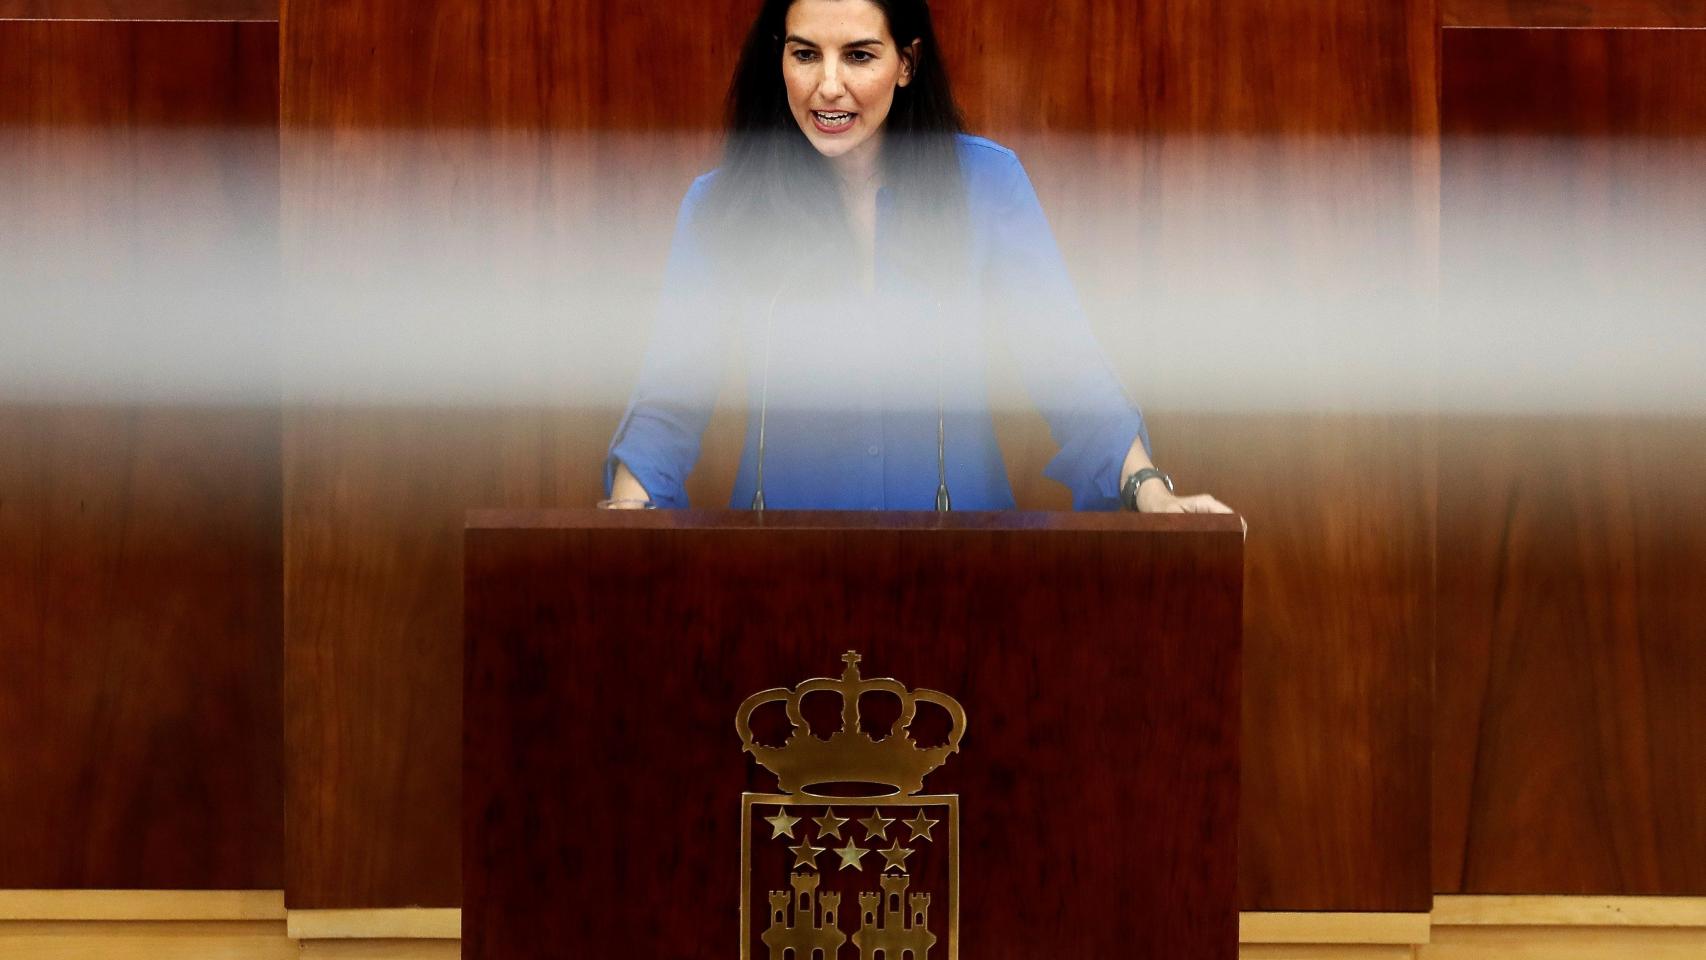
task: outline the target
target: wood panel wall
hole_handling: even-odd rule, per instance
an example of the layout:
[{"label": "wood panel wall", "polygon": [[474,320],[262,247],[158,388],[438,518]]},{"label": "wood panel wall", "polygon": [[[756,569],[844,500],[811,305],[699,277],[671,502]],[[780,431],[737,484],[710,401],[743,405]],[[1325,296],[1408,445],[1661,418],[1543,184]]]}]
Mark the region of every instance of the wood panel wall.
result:
[{"label": "wood panel wall", "polygon": [[[1706,514],[1697,479],[1706,465],[1706,401],[1695,373],[1672,369],[1667,357],[1699,355],[1699,285],[1690,274],[1706,241],[1706,89],[1706,30],[1499,30],[1445,30],[1443,273],[1447,341],[1489,355],[1520,378],[1526,354],[1575,365],[1575,374],[1542,411],[1447,416],[1441,427],[1434,885],[1440,893],[1699,894],[1706,890],[1706,748],[1700,737],[1706,686]],[[1558,335],[1552,344],[1531,336],[1508,345],[1504,329],[1537,312]]]},{"label": "wood panel wall", "polygon": [[1706,7],[1692,0],[1441,0],[1442,23],[1448,27],[1607,28],[1706,27]]},{"label": "wood panel wall", "polygon": [[191,21],[195,22],[236,21],[277,22],[280,0],[0,0],[0,19],[99,21]]},{"label": "wood panel wall", "polygon": [[[261,405],[13,403],[0,411],[0,739],[25,745],[0,755],[0,818],[17,825],[0,848],[0,886],[289,886],[292,907],[456,904],[461,517],[469,506],[584,505],[617,410],[585,405],[378,404],[287,373],[288,415]],[[1706,681],[1697,643],[1706,524],[1689,484],[1704,465],[1698,409],[1574,417],[1190,412],[1157,389],[1150,410],[1162,462],[1193,487],[1213,490],[1250,516],[1242,888],[1245,909],[1425,910],[1430,886],[1443,892],[1701,893],[1706,830],[1690,802],[1706,785],[1706,762],[1691,737]],[[1437,57],[1432,5],[1358,2],[1129,8],[1088,0],[1034,7],[940,2],[940,25],[973,126],[1021,147],[1075,267],[1127,257],[1167,304],[1201,293],[1166,285],[1168,272],[1248,241],[1202,211],[1281,193],[1279,244],[1258,245],[1298,277],[1378,243],[1427,272],[1435,225],[1435,63],[1443,86],[1446,307],[1477,271],[1534,267],[1533,236],[1493,239],[1462,227],[1519,201],[1488,189],[1533,160],[1481,136],[1544,133],[1576,144],[1544,166],[1586,186],[1565,247],[1594,284],[1617,257],[1603,218],[1623,208],[1686,211],[1704,209],[1686,146],[1701,134],[1706,46],[1694,30],[1450,30]],[[574,261],[589,270],[660,255],[680,186],[715,160],[710,128],[747,4],[726,0],[695,17],[563,0],[521,13],[452,4],[297,2],[284,26],[199,24],[0,22],[0,128],[57,129],[267,128],[280,111],[276,53],[282,53],[287,271],[297,346],[320,343],[295,326],[375,238],[409,237],[391,263],[443,266],[451,254],[550,295],[541,265]],[[202,178],[211,215],[185,221],[175,254],[222,245],[254,218],[227,188],[258,169],[213,149],[183,170],[133,137],[116,153],[34,136],[6,140],[6,220],[90,231],[141,201],[77,190],[79,175]],[[1652,0],[1445,2],[1444,22],[1469,26],[1701,26],[1698,5]],[[1064,498],[1037,475],[1049,452],[1038,418],[1018,413],[1002,429],[1021,504],[1055,508]],[[1074,222],[1106,199],[1113,183],[1144,227],[1108,249]],[[660,177],[630,175],[652,141],[586,148],[562,132],[673,134]],[[720,417],[695,495],[722,498],[741,425]],[[1229,155],[1203,138],[1258,135],[1259,175],[1201,176]],[[634,230],[592,248],[552,226],[619,210]],[[1092,183],[1045,134],[1089,134],[1104,164]],[[1426,670],[1438,620],[1440,697],[1430,775]],[[0,0],[0,16],[67,17],[103,9]],[[265,17],[264,9],[163,4],[153,16]],[[448,250],[432,248],[470,210],[492,216]],[[1303,406],[1354,410],[1356,398],[1323,386]],[[290,851],[277,804],[283,710]],[[631,367],[642,337],[594,348]],[[1267,297],[1321,296],[1317,285],[1268,284]],[[135,270],[164,260],[133,250],[102,250]],[[25,230],[0,240],[13,263],[27,262]],[[1095,316],[1105,338],[1130,337],[1123,316]],[[540,177],[487,178],[491,169],[546,170]],[[1607,303],[1606,287],[1582,286],[1582,303]],[[1125,370],[1142,400],[1145,370]]]},{"label": "wood panel wall", "polygon": [[1434,130],[1434,39],[1437,9],[1432,0],[1383,3],[1366,0],[1330,0],[1316,4],[1235,2],[1211,7],[1188,3],[1124,4],[1100,0],[1076,0],[1040,5],[945,0],[934,4],[939,37],[957,79],[959,96],[974,127],[998,133],[1035,129],[1154,134],[1407,134]]},{"label": "wood panel wall", "polygon": [[[9,273],[0,330],[13,374],[0,387],[0,745],[0,888],[272,888],[282,880],[279,427],[276,405],[241,402],[145,402],[96,375],[120,358],[96,340],[85,355],[58,355],[65,382],[11,367],[44,343],[102,327],[132,339],[116,309],[144,317],[217,284],[217,279],[173,274],[236,244],[267,244],[276,202],[276,25],[252,24],[0,22],[0,273]],[[231,315],[231,338],[249,337],[254,319],[239,310]],[[174,222],[176,230],[143,238],[123,227]],[[260,276],[232,277],[247,296],[266,296]]]},{"label": "wood panel wall", "polygon": [[[1266,412],[1229,402],[1244,386],[1229,376],[1212,412],[1179,403],[1161,363],[1136,364],[1187,330],[1241,316],[1251,332],[1264,327],[1302,379],[1327,366],[1322,342],[1357,333],[1357,302],[1379,289],[1387,323],[1432,324],[1428,278],[1434,246],[1434,9],[1429,4],[1221,5],[1212,9],[1079,3],[1034,8],[1025,17],[959,4],[942,8],[943,28],[973,124],[1020,148],[1070,260],[1082,277],[1122,278],[1094,290],[1101,339],[1121,346],[1122,378],[1148,413],[1158,460],[1190,490],[1210,490],[1248,517],[1240,883],[1244,910],[1427,910],[1430,899],[1427,860],[1429,670],[1433,624],[1434,431],[1429,417],[1345,389],[1329,374]],[[1067,508],[1063,492],[1039,475],[1053,449],[1040,416],[1014,412],[1001,430],[1015,492],[1024,506]],[[1203,275],[1208,262],[1239,281],[1228,286]],[[1276,336],[1274,316],[1309,317]],[[1035,136],[1065,131],[1089,134],[1081,143]],[[1287,309],[1249,309],[1250,299]]]},{"label": "wood panel wall", "polygon": [[[350,395],[296,409],[286,417],[287,685],[292,842],[287,873],[292,907],[455,905],[456,891],[458,536],[461,511],[474,506],[580,505],[597,496],[596,465],[617,411],[584,409],[578,417],[521,409],[447,414],[420,406],[364,407],[355,384]],[[1199,418],[1155,414],[1203,437],[1163,436],[1174,470],[1237,501],[1254,519],[1249,662],[1260,665],[1247,722],[1244,895],[1246,908],[1426,909],[1429,881],[1416,852],[1426,835],[1425,687],[1380,688],[1375,681],[1410,675],[1427,655],[1430,515],[1427,430],[1351,417]],[[550,173],[488,198],[491,151],[552,165],[559,131],[684,131],[701,139],[667,160],[674,181],[639,203],[622,250],[659,263],[674,205],[688,177],[713,163],[710,141],[729,63],[752,4],[731,0],[681,11],[567,1],[501,10],[447,2],[346,4],[300,0],[286,10],[282,46],[287,272],[305,296],[386,216],[346,217],[389,189],[538,210],[541,220],[586,208],[587,179]],[[1323,223],[1319,139],[1341,137],[1339,213],[1394,213],[1402,241],[1431,249],[1433,155],[1426,145],[1434,128],[1434,7],[1427,1],[1144,6],[1086,0],[1040,5],[936,3],[963,100],[978,130],[1013,139],[1044,132],[1148,134],[1177,138],[1126,158],[1127,169],[1152,171],[1141,187],[1183,224],[1214,198],[1195,170],[1213,157],[1189,148],[1201,134],[1296,136],[1267,142],[1310,197],[1288,213],[1304,232]],[[1362,487],[1389,490],[1378,499],[1299,498],[1267,480],[1274,472],[1335,482],[1345,465],[1368,464]],[[1007,435],[1024,504],[1053,506],[1059,498],[1032,479],[1046,455],[1022,419]],[[1095,203],[1095,194],[1074,194],[1067,166],[1026,155],[1051,211]],[[1149,236],[1181,257],[1227,243],[1225,232]],[[1352,249],[1372,237],[1370,221],[1316,235],[1326,249]],[[412,206],[405,248],[433,230],[436,201]],[[400,131],[433,137],[431,150],[385,155]],[[712,452],[699,489],[727,489],[712,476],[733,462]],[[611,351],[606,362],[632,368],[641,338]],[[1396,177],[1377,145],[1401,137]],[[1249,196],[1272,184],[1255,174],[1234,185]],[[736,438],[739,421],[723,420],[712,438]],[[1345,398],[1317,396],[1307,406],[1333,409]],[[500,147],[469,133],[508,132]],[[1095,255],[1068,235],[1073,257]]]},{"label": "wood panel wall", "polygon": [[[577,304],[549,294],[565,264],[580,274],[662,254],[682,188],[711,162],[708,136],[664,152],[675,171],[669,194],[645,195],[619,182],[638,159],[545,134],[622,128],[657,131],[714,123],[721,90],[678,86],[679,78],[713,74],[744,26],[733,2],[685,18],[663,7],[570,3],[542,4],[534,16],[502,16],[459,3],[377,3],[353,12],[331,3],[293,4],[285,22],[283,58],[286,260],[293,317],[316,313],[316,293],[354,260],[389,264],[377,308],[401,319],[391,333],[406,337],[415,288],[439,272],[462,278],[450,294],[475,303],[526,288],[550,306],[500,318],[548,340],[582,336],[565,317]],[[285,426],[287,583],[288,898],[291,907],[456,906],[460,897],[461,530],[463,513],[474,506],[584,506],[602,495],[597,468],[621,410],[575,404],[445,403],[432,383],[410,403],[363,401],[358,381],[341,386],[294,376],[286,387],[304,400],[288,409]],[[637,363],[633,344],[611,346],[589,329],[571,350],[589,366]],[[553,397],[586,369],[528,362],[525,378]],[[634,223],[630,238],[572,236],[562,226],[617,216]],[[637,50],[662,68],[635,70]],[[342,722],[354,711],[365,719],[359,731]]]}]

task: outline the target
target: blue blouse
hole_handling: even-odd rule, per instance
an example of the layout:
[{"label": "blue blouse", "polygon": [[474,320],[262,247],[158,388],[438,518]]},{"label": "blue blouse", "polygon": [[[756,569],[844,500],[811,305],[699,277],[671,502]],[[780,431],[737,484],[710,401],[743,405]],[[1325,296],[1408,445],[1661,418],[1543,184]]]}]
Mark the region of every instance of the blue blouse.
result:
[{"label": "blue blouse", "polygon": [[617,460],[625,464],[660,507],[687,507],[686,484],[730,360],[745,372],[750,421],[730,506],[749,507],[756,486],[760,411],[765,415],[764,494],[768,509],[934,509],[938,478],[938,413],[944,420],[947,482],[955,510],[1003,510],[1015,506],[991,416],[986,357],[993,338],[1004,339],[1032,400],[1045,416],[1060,450],[1044,474],[1070,488],[1077,509],[1118,509],[1119,472],[1135,437],[1150,445],[1142,417],[1122,391],[1093,336],[1030,180],[1014,152],[983,138],[961,135],[959,150],[966,189],[971,258],[967,284],[948,298],[922,296],[888,254],[894,210],[886,190],[877,197],[875,293],[869,297],[813,296],[812,272],[844,269],[844,264],[779,264],[775,291],[725,292],[692,225],[715,172],[696,179],[681,205],[659,313],[634,394],[610,445],[605,477],[608,492]]}]

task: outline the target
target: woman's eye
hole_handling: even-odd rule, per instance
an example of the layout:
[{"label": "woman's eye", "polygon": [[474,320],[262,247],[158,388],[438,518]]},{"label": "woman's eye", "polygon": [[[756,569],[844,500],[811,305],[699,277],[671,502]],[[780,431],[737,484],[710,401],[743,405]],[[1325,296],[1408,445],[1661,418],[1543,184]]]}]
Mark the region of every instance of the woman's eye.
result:
[{"label": "woman's eye", "polygon": [[855,51],[848,54],[848,59],[853,62],[861,64],[867,63],[874,59],[874,55],[867,51]]},{"label": "woman's eye", "polygon": [[816,57],[815,51],[801,49],[794,51],[793,55],[797,62],[809,62]]}]

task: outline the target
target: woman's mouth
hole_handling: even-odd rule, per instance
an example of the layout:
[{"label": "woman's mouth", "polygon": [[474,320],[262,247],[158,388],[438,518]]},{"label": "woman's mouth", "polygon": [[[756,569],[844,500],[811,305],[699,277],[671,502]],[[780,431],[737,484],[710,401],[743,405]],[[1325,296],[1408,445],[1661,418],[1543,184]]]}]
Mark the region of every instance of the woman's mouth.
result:
[{"label": "woman's mouth", "polygon": [[814,123],[819,132],[827,134],[836,134],[844,132],[851,128],[856,120],[858,114],[849,112],[837,112],[811,111]]}]

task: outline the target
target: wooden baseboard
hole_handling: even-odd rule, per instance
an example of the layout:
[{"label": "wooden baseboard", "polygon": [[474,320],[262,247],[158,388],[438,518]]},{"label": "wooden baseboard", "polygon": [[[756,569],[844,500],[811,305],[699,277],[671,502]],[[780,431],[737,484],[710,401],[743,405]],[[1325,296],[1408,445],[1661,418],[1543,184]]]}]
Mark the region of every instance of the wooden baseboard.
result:
[{"label": "wooden baseboard", "polygon": [[1265,912],[1240,914],[1240,942],[1247,944],[1322,944],[1406,946],[1428,942],[1430,919],[1427,913]]},{"label": "wooden baseboard", "polygon": [[0,890],[0,956],[12,960],[205,960],[212,957],[251,960],[297,960],[300,950],[286,935],[284,900],[282,891],[50,890]]},{"label": "wooden baseboard", "polygon": [[1414,960],[1417,945],[1428,942],[1430,929],[1429,914],[1420,913],[1255,912],[1240,915],[1240,960]]},{"label": "wooden baseboard", "polygon": [[1706,956],[1706,898],[1533,896],[1440,896],[1429,914],[1249,913],[1241,915],[1240,960],[1626,960],[1703,960]]},{"label": "wooden baseboard", "polygon": [[1240,944],[1239,960],[1415,960],[1417,947],[1396,945],[1317,944]]},{"label": "wooden baseboard", "polygon": [[383,940],[339,940],[305,941],[301,943],[301,960],[460,960],[460,940],[430,939],[426,940],[387,939]]},{"label": "wooden baseboard", "polygon": [[286,916],[283,891],[249,890],[220,891],[182,890],[0,890],[0,921],[283,921]]},{"label": "wooden baseboard", "polygon": [[1503,926],[1706,928],[1706,897],[1650,897],[1628,896],[1604,897],[1563,896],[1436,896],[1431,921],[1435,927],[1470,927]]},{"label": "wooden baseboard", "polygon": [[1650,897],[1494,896],[1437,896],[1433,913],[1433,941],[1418,953],[1419,960],[1640,960],[1697,960],[1706,956],[1706,898]]},{"label": "wooden baseboard", "polygon": [[1433,942],[1418,952],[1418,960],[1699,960],[1706,955],[1706,929],[1603,927],[1480,926],[1436,928]]},{"label": "wooden baseboard", "polygon": [[288,910],[287,929],[292,938],[305,941],[342,940],[459,940],[461,936],[461,910],[454,908],[389,908],[381,909]]},{"label": "wooden baseboard", "polygon": [[[460,909],[286,910],[279,891],[11,891],[0,891],[0,956],[12,960],[373,960],[458,960],[460,953]],[[1706,959],[1706,898],[1638,897],[1438,897],[1430,914],[1311,913],[1245,913],[1240,918],[1240,960],[1658,960]]]},{"label": "wooden baseboard", "polygon": [[10,960],[208,960],[214,958],[237,960],[297,960],[301,951],[297,943],[286,936],[283,921],[140,921],[0,920],[0,956]]}]

